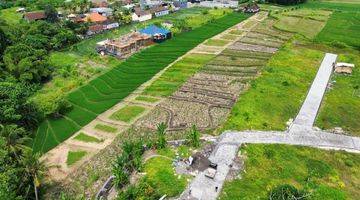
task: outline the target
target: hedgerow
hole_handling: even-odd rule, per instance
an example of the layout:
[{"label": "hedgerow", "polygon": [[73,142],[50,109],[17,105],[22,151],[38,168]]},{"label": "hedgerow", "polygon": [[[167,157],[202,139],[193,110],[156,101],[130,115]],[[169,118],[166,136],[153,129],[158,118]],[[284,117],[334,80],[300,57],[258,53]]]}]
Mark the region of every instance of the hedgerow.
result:
[{"label": "hedgerow", "polygon": [[62,117],[57,119],[46,119],[39,127],[34,141],[33,148],[35,152],[46,152],[68,138],[83,126],[91,121],[98,115],[110,108],[127,96],[143,83],[147,81],[157,73],[168,65],[203,41],[221,32],[245,19],[249,16],[241,13],[231,13],[221,18],[211,21],[207,24],[188,32],[182,33],[165,42],[146,49],[129,58],[124,62],[106,73],[101,75],[80,88],[72,92],[67,96],[67,100],[73,105],[71,111],[67,113]]}]

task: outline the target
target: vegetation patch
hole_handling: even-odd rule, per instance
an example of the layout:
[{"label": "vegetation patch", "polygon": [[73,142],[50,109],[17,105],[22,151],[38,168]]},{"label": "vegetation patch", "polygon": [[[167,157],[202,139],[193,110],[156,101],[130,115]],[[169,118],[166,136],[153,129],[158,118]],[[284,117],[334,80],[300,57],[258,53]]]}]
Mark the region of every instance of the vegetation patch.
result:
[{"label": "vegetation patch", "polygon": [[212,46],[224,46],[230,42],[228,41],[216,39],[210,39],[205,43],[204,43],[205,45]]},{"label": "vegetation patch", "polygon": [[295,117],[307,93],[309,87],[324,56],[323,52],[309,49],[297,46],[293,46],[288,44],[274,55],[263,70],[262,75],[250,83],[250,88],[245,93],[241,95],[232,109],[230,116],[224,126],[222,130],[247,130],[251,129],[258,130],[284,130],[286,127],[286,122],[291,118]]},{"label": "vegetation patch", "polygon": [[70,166],[74,164],[78,161],[82,159],[87,153],[86,151],[69,151],[68,153],[67,160],[66,162],[68,166]]},{"label": "vegetation patch", "polygon": [[[360,170],[360,157],[359,155],[336,151],[329,151],[310,148],[284,145],[269,145],[258,144],[254,145],[248,145],[241,148],[241,154],[246,155],[245,170],[241,175],[242,178],[226,182],[219,199],[252,199],[255,193],[258,199],[267,199],[271,197],[277,197],[285,195],[307,196],[307,199],[328,199],[332,200],[355,199],[360,195],[358,188],[360,177],[358,170]],[[284,199],[282,198],[271,198],[274,199]]]},{"label": "vegetation patch", "polygon": [[82,142],[87,142],[100,143],[104,141],[102,140],[97,138],[86,134],[82,132],[80,133],[75,137],[74,138],[75,140],[84,141]]},{"label": "vegetation patch", "polygon": [[220,38],[227,40],[235,40],[238,36],[230,34],[226,34],[224,35]]},{"label": "vegetation patch", "polygon": [[[320,16],[325,19],[319,20],[314,20],[315,16],[309,15],[313,18],[308,17],[307,15],[301,16],[302,15],[295,16],[291,16],[292,11],[287,13],[289,16],[284,15],[280,14],[276,16],[280,19],[274,24],[275,28],[286,31],[300,34],[307,38],[312,39],[322,30],[326,23],[326,16],[320,15]],[[295,15],[300,11],[296,11]]]},{"label": "vegetation patch", "polygon": [[145,163],[144,172],[146,173],[147,179],[151,184],[156,186],[156,190],[162,195],[166,194],[169,197],[174,197],[182,193],[186,187],[187,183],[185,176],[176,175],[175,171],[172,164],[172,158],[156,157],[149,160]]},{"label": "vegetation patch", "polygon": [[358,119],[360,119],[360,59],[360,55],[358,51],[351,51],[345,50],[339,53],[338,62],[345,62],[354,63],[356,67],[353,70],[352,75],[344,75],[334,74],[331,81],[332,83],[331,89],[327,91],[324,97],[316,122],[316,126],[317,126],[323,129],[332,129],[336,127],[341,127],[345,131],[355,136],[360,136],[360,124]]},{"label": "vegetation patch", "polygon": [[97,124],[94,128],[105,132],[114,133],[117,131],[117,128],[113,127],[103,124]]},{"label": "vegetation patch", "polygon": [[[205,40],[217,34],[247,18],[249,16],[239,13],[232,13],[221,18],[217,19],[191,31],[183,33],[159,45],[153,46],[135,54],[119,65],[105,73],[102,74],[68,95],[66,99],[73,105],[71,111],[66,113],[63,117],[55,119],[49,119],[41,124],[38,129],[33,145],[34,152],[46,152],[61,142],[68,138],[82,127],[92,121],[96,116],[110,108],[127,96],[142,84],[150,79],[157,73],[181,56]],[[55,136],[58,136],[58,143],[47,137],[47,130],[50,125]],[[154,61],[153,57],[159,57]]]},{"label": "vegetation patch", "polygon": [[152,103],[154,103],[160,100],[157,98],[146,96],[137,96],[135,99],[135,100],[147,102]]},{"label": "vegetation patch", "polygon": [[[315,40],[319,42],[324,42],[330,44],[342,43],[347,45],[352,46],[360,50],[360,23],[359,25],[360,17],[360,12],[334,12],[331,16],[329,20],[324,28],[318,35]],[[359,10],[360,6],[357,6]]]},{"label": "vegetation patch", "polygon": [[127,122],[129,122],[134,118],[140,114],[145,111],[145,108],[140,106],[132,105],[128,105],[130,106],[126,106],[120,109],[111,115],[110,118],[116,120]]},{"label": "vegetation patch", "polygon": [[17,7],[11,7],[13,8],[9,8],[0,10],[0,19],[3,19],[7,24],[11,25],[15,25],[19,23],[22,18],[22,14],[15,11],[19,8]]},{"label": "vegetation patch", "polygon": [[144,90],[143,94],[147,95],[156,96],[161,96],[166,97],[170,95],[174,92],[190,77],[194,74],[214,57],[214,55],[198,54],[190,54],[177,62],[168,69],[157,79],[149,86]]}]

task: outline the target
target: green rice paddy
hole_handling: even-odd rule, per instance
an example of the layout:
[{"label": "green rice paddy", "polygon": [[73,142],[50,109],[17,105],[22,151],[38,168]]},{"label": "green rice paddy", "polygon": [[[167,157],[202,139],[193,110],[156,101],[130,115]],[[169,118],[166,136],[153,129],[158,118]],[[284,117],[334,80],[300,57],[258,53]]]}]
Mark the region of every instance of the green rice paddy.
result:
[{"label": "green rice paddy", "polygon": [[76,140],[82,141],[85,142],[101,143],[103,141],[97,138],[86,134],[82,132],[75,137],[73,138]]},{"label": "green rice paddy", "polygon": [[67,160],[66,162],[68,166],[70,166],[74,164],[82,158],[87,154],[86,151],[69,151],[68,153]]},{"label": "green rice paddy", "polygon": [[102,124],[98,124],[93,128],[106,132],[111,133],[115,133],[117,130],[118,129],[107,125]]},{"label": "green rice paddy", "polygon": [[129,122],[137,116],[145,111],[145,108],[140,106],[132,105],[128,105],[130,106],[126,106],[120,109],[111,115],[110,118],[116,120],[125,122]]},{"label": "green rice paddy", "polygon": [[47,152],[72,135],[82,127],[92,121],[95,117],[113,106],[127,96],[143,83],[150,79],[159,71],[190,50],[200,43],[247,18],[249,16],[239,13],[231,13],[221,18],[217,19],[189,32],[182,33],[168,41],[163,43],[146,49],[134,55],[121,64],[96,78],[80,88],[72,92],[67,96],[67,100],[73,105],[72,110],[59,119],[49,118],[39,125],[33,145],[34,152]]}]

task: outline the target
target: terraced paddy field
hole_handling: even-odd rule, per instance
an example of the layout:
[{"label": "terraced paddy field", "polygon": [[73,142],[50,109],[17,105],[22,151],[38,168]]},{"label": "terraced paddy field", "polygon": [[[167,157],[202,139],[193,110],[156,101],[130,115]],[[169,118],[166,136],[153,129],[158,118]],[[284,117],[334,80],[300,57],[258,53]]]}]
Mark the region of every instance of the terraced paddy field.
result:
[{"label": "terraced paddy field", "polygon": [[165,67],[206,39],[215,35],[249,17],[239,13],[231,13],[222,18],[218,19],[192,31],[181,34],[168,41],[145,50],[134,55],[118,66],[107,72],[80,88],[72,92],[68,95],[67,100],[71,103],[72,107],[71,111],[62,116],[61,118],[55,119],[48,118],[40,125],[37,131],[33,146],[34,152],[46,152],[68,138],[82,127],[90,122],[98,115],[102,113],[123,99],[143,83],[148,80],[158,72]]},{"label": "terraced paddy field", "polygon": [[255,78],[259,72],[269,59],[293,34],[278,31],[272,27],[273,20],[267,20],[260,22],[255,20],[246,23],[252,23],[254,26],[242,26],[245,32],[236,41],[227,46],[225,50],[218,54],[188,80],[176,91],[165,100],[159,104],[147,115],[136,122],[136,126],[154,130],[159,123],[166,122],[168,126],[168,131],[178,133],[187,129],[194,124],[202,131],[212,130],[219,126],[227,117],[232,107],[242,92],[247,88],[249,81]]}]

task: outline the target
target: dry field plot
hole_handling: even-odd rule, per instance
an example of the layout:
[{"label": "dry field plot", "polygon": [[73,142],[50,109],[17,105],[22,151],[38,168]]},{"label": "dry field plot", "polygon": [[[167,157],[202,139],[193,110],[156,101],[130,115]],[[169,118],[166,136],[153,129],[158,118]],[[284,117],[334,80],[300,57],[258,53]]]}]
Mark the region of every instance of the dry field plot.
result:
[{"label": "dry field plot", "polygon": [[291,34],[285,33],[272,28],[273,21],[269,20],[265,20],[254,28],[250,30],[242,37],[230,45],[213,59],[209,62],[197,73],[192,77],[167,99],[160,103],[149,114],[137,121],[137,126],[151,129],[155,129],[157,124],[162,122],[166,122],[170,131],[182,131],[188,128],[195,123],[200,130],[210,130],[215,128],[225,120],[230,110],[243,90],[246,89],[246,84],[258,74],[260,69],[265,65],[267,61],[278,49],[283,43],[291,37]]}]

